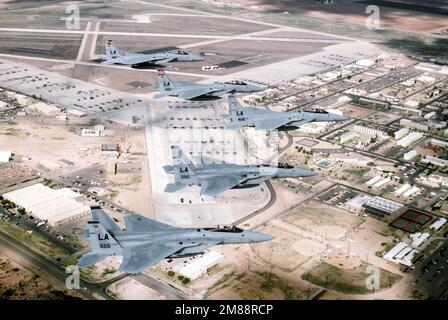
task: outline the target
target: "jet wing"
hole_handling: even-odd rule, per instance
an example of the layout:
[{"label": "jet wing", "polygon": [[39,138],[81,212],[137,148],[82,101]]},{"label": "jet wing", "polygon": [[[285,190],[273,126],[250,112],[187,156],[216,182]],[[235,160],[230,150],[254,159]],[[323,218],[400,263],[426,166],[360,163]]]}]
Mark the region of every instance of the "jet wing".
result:
[{"label": "jet wing", "polygon": [[150,219],[148,219],[142,216],[134,214],[129,214],[124,217],[126,228],[126,233],[135,233],[155,231],[171,229],[173,227],[163,223]]},{"label": "jet wing", "polygon": [[111,65],[116,63],[116,62],[112,60],[106,60],[108,59],[101,61],[100,64],[105,65]]},{"label": "jet wing", "polygon": [[143,271],[149,267],[157,263],[163,259],[171,255],[180,250],[183,246],[178,244],[158,242],[154,242],[154,243],[142,245],[136,247],[130,248],[125,250],[123,256],[123,260],[120,266],[120,270],[128,273],[133,274],[139,273]]},{"label": "jet wing", "polygon": [[202,186],[199,194],[213,197],[223,192],[236,186],[242,182],[246,180],[245,178],[233,176],[217,176],[212,179],[205,180],[204,182],[201,182]]},{"label": "jet wing", "polygon": [[125,59],[121,59],[127,64],[132,64],[134,65],[148,63],[159,64],[163,64],[168,62],[172,60],[173,59],[167,59],[166,56],[154,57],[149,57],[145,55],[137,55],[133,56],[126,56]]},{"label": "jet wing", "polygon": [[206,87],[208,88],[199,87],[195,87],[197,88],[180,89],[178,93],[178,97],[185,99],[191,99],[200,97],[204,95],[210,94],[214,94],[218,96],[228,93],[228,91],[223,90],[220,88]]},{"label": "jet wing", "polygon": [[304,124],[310,122],[310,120],[306,119],[300,121],[296,121],[292,122],[291,120],[286,117],[285,118],[271,119],[273,118],[257,119],[253,119],[253,122],[256,128],[256,129],[263,130],[273,130],[285,125],[290,125],[299,126]]}]

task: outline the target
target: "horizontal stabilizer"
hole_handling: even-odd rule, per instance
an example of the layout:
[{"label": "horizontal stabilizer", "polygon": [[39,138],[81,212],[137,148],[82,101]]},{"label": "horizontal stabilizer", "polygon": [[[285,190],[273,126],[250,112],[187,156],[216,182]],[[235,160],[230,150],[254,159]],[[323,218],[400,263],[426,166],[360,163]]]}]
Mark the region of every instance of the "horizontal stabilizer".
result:
[{"label": "horizontal stabilizer", "polygon": [[95,264],[101,261],[107,257],[107,255],[96,254],[92,252],[90,252],[85,254],[84,254],[79,261],[78,260],[77,266],[81,268],[85,268]]},{"label": "horizontal stabilizer", "polygon": [[164,191],[170,193],[176,192],[184,188],[185,186],[185,185],[177,183],[169,183],[171,184],[167,184]]}]

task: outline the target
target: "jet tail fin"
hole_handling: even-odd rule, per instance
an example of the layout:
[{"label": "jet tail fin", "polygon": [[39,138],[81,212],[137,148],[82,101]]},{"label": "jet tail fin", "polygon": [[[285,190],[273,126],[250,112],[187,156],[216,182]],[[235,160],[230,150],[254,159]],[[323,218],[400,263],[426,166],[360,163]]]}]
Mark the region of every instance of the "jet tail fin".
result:
[{"label": "jet tail fin", "polygon": [[229,109],[229,115],[230,121],[234,124],[235,124],[247,121],[246,120],[245,110],[234,95],[229,95],[228,99]]},{"label": "jet tail fin", "polygon": [[172,81],[165,73],[163,69],[158,69],[159,85],[160,94],[161,93],[166,93],[166,92],[171,90],[174,86]]},{"label": "jet tail fin", "polygon": [[118,49],[118,48],[115,43],[111,40],[107,40],[109,41],[106,41],[106,54],[107,58],[113,58],[120,57],[121,55],[121,54]]},{"label": "jet tail fin", "polygon": [[100,206],[92,206],[91,208],[93,220],[94,220],[98,221],[100,225],[113,234],[121,231],[120,227],[108,216]]},{"label": "jet tail fin", "polygon": [[172,146],[172,158],[173,166],[167,166],[164,168],[167,173],[172,173],[175,177],[175,181],[178,183],[188,183],[191,178],[195,175],[195,171],[196,167],[190,159],[184,152],[182,149],[177,146]]},{"label": "jet tail fin", "polygon": [[78,263],[78,267],[85,267],[100,261],[108,256],[115,255],[122,255],[123,249],[114,237],[114,233],[122,231],[121,230],[100,207],[92,207],[92,215],[94,220],[88,222],[88,226],[86,230],[86,237],[90,240],[91,252],[83,255]]}]

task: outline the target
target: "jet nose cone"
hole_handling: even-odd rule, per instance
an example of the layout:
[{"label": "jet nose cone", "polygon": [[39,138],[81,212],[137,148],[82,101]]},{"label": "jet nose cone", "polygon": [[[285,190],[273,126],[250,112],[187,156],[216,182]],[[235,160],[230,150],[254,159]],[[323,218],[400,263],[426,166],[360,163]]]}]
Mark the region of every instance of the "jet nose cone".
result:
[{"label": "jet nose cone", "polygon": [[342,121],[349,120],[350,118],[350,117],[343,115],[339,115],[336,117],[338,121]]},{"label": "jet nose cone", "polygon": [[318,174],[311,170],[300,168],[295,168],[297,169],[292,169],[294,174],[298,177],[308,177],[315,176]]},{"label": "jet nose cone", "polygon": [[267,89],[267,86],[264,86],[252,85],[252,91],[257,92],[263,91]]},{"label": "jet nose cone", "polygon": [[204,61],[207,59],[203,56],[199,55],[192,55],[192,60],[195,61]]},{"label": "jet nose cone", "polygon": [[261,239],[260,242],[270,241],[274,239],[274,237],[270,235],[266,234],[261,234],[260,239]]},{"label": "jet nose cone", "polygon": [[254,243],[261,242],[269,241],[274,239],[274,237],[264,233],[252,231],[246,231],[248,234],[250,241],[250,242]]}]

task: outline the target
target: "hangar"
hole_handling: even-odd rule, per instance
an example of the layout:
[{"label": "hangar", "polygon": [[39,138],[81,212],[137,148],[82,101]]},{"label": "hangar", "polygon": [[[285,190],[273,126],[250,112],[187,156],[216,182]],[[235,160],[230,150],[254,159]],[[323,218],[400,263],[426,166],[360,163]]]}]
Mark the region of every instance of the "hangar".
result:
[{"label": "hangar", "polygon": [[67,192],[61,192],[39,183],[7,193],[3,194],[3,197],[8,200],[23,208],[31,215],[36,218],[47,221],[49,225],[54,227],[69,222],[71,222],[90,214],[90,207],[87,206],[75,200],[71,197],[67,195]]}]

